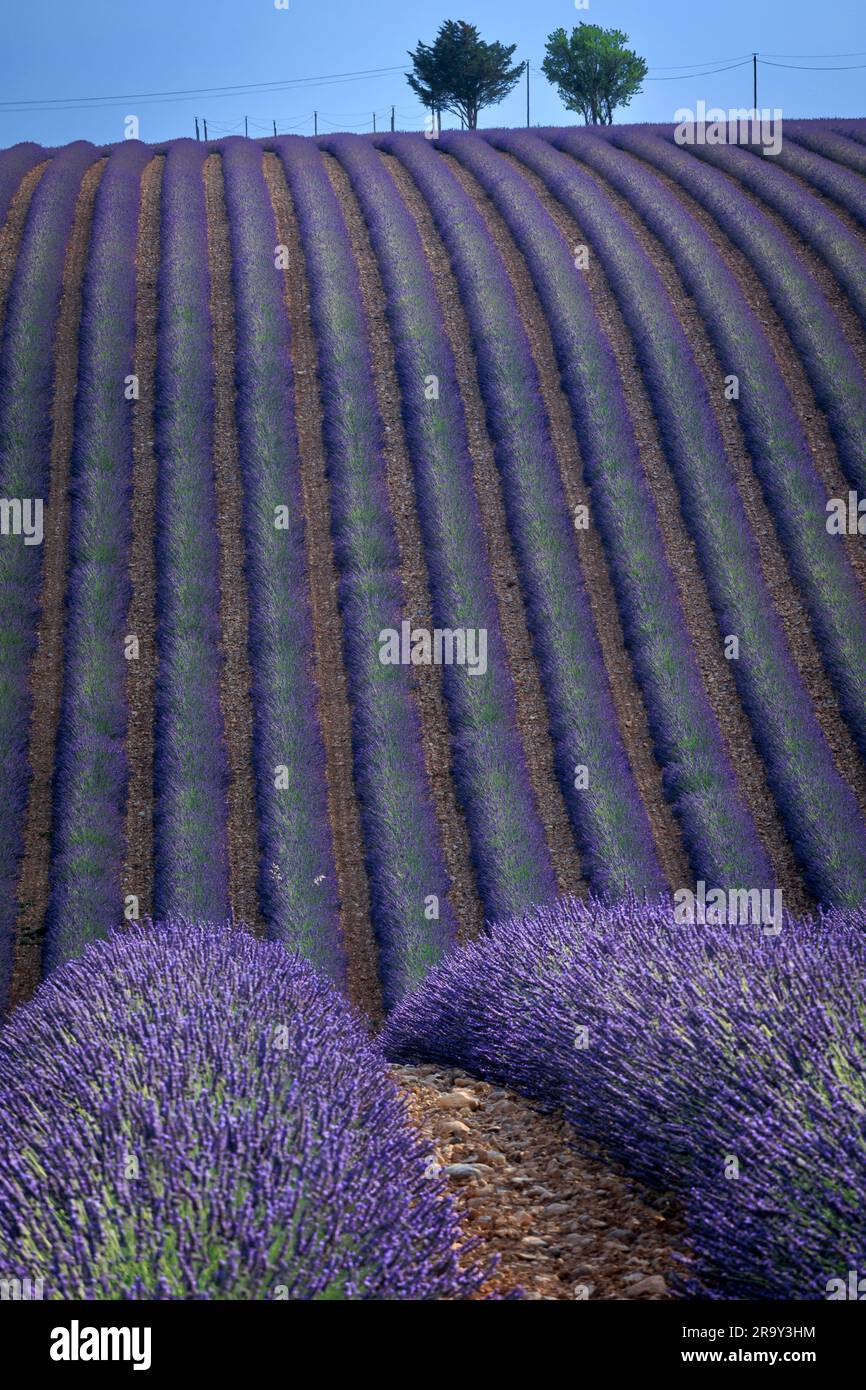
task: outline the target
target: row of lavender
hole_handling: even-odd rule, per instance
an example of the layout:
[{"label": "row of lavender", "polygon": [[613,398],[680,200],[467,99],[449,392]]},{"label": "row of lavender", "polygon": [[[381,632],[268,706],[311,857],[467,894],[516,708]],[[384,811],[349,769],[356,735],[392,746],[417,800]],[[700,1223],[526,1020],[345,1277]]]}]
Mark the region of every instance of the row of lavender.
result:
[{"label": "row of lavender", "polygon": [[120,902],[128,771],[125,747],[127,724],[125,634],[131,587],[128,571],[132,461],[132,426],[126,386],[134,367],[135,311],[135,263],[141,172],[151,155],[137,141],[115,152],[106,164],[96,196],[83,291],[70,484],[71,506],[62,701],[55,757],[52,860],[44,964],[48,971],[117,919]]},{"label": "row of lavender", "polygon": [[[63,283],[64,264],[82,176],[98,155],[93,146],[82,142],[69,146],[50,163],[31,200],[6,312],[0,355],[0,494],[3,498],[47,504],[50,465],[51,425],[47,403],[52,400],[54,336]],[[6,1006],[10,986],[18,905],[17,892],[29,775],[28,750],[31,703],[29,672],[35,646],[42,568],[42,547],[6,537],[0,547],[0,769],[3,791],[0,807],[0,1009]]]},{"label": "row of lavender", "polygon": [[[584,275],[576,272],[571,250],[525,180],[485,144],[444,140],[443,144],[471,171],[503,217],[525,257],[551,328],[560,373],[572,410],[592,498],[593,509],[610,561],[624,633],[649,713],[657,758],[664,771],[664,786],[678,816],[696,877],[717,885],[771,883],[772,871],[738,787],[714,716],[709,706],[666,555],[655,506],[644,476],[619,374],[609,343],[602,331]],[[525,146],[519,138],[502,140],[503,149],[529,159],[543,147],[530,137]]]},{"label": "row of lavender", "polygon": [[385,1007],[390,1007],[437,961],[453,942],[456,925],[448,894],[449,884],[421,740],[420,722],[406,666],[381,663],[379,633],[387,627],[399,631],[404,614],[404,593],[384,455],[384,429],[376,398],[368,330],[354,256],[341,208],[318,148],[298,137],[285,137],[276,146],[296,211],[310,285],[310,313],[317,344],[325,449],[330,489],[332,534],[338,574],[344,651],[330,654],[335,662],[345,658],[352,707],[354,776],[359,798]]},{"label": "row of lavender", "polygon": [[434,625],[447,629],[483,629],[487,635],[487,669],[477,677],[458,665],[444,667],[444,689],[449,711],[455,778],[469,828],[478,886],[487,916],[494,919],[555,898],[557,887],[532,791],[516,721],[514,689],[506,656],[469,449],[461,394],[433,278],[415,222],[373,147],[361,138],[339,137],[325,145],[344,165],[365,217],[385,288],[408,444],[414,469],[416,507],[431,584]]},{"label": "row of lavender", "polygon": [[[821,902],[859,904],[866,889],[866,833],[853,794],[839,775],[781,631],[701,374],[657,271],[603,190],[578,167],[533,136],[495,135],[490,138],[521,157],[542,178],[579,223],[600,258],[633,336],[641,365],[722,635],[737,634],[740,645],[734,675],[786,827],[813,892]],[[864,618],[855,599],[859,591],[843,554],[831,544],[823,527],[823,511],[805,531],[790,523],[795,559],[829,651],[828,661],[855,727],[864,728],[858,714],[865,646],[856,639]],[[804,504],[795,480],[772,477],[778,453],[764,463],[759,452],[770,436],[751,414],[759,457],[756,467],[774,490],[772,501]],[[571,153],[601,162],[600,142],[564,132],[550,138]],[[518,179],[509,198],[501,193],[507,173],[495,174],[503,214],[514,222]],[[475,146],[454,136],[450,144],[460,158],[482,162]],[[804,441],[801,470],[819,491]],[[653,206],[665,208],[665,189],[653,189]]]},{"label": "row of lavender", "polygon": [[682,1251],[681,1292],[717,1298],[823,1299],[866,1260],[866,1136],[864,1132],[866,1041],[862,996],[866,951],[864,910],[834,913],[813,923],[787,920],[774,935],[752,926],[676,924],[669,904],[625,903],[613,908],[564,900],[555,907],[494,927],[490,936],[454,953],[389,1017],[383,1039],[387,1054],[397,1061],[428,1061],[455,1065],[562,1110],[581,1138],[595,1142],[640,1180],[679,1194],[688,1220],[689,1251]]},{"label": "row of lavender", "polygon": [[[540,673],[547,700],[557,770],[587,877],[597,893],[614,898],[633,885],[641,892],[662,891],[665,886],[646,813],[634,783],[616,723],[610,691],[579,563],[569,514],[544,411],[535,363],[514,293],[480,213],[429,143],[398,135],[380,142],[410,171],[425,199],[451,258],[475,345],[480,384],[502,483],[507,518],[516,553]],[[582,767],[588,772],[588,785],[580,773]]]},{"label": "row of lavender", "polygon": [[324,753],[312,674],[314,645],[307,576],[307,560],[289,328],[278,265],[276,225],[258,147],[238,138],[223,147],[226,210],[230,229],[237,346],[236,371],[239,457],[243,483],[244,538],[249,598],[249,650],[252,675],[253,745],[260,850],[259,898],[270,936],[302,950],[306,958],[333,978],[345,979],[345,961],[339,930],[339,898],[329,823]]},{"label": "row of lavender", "polygon": [[826,492],[815,466],[799,418],[764,329],[710,236],[668,188],[638,161],[610,148],[607,141],[585,136],[560,145],[607,180],[633,206],[670,255],[688,292],[693,295],[720,360],[740,377],[739,417],[753,462],[790,565],[802,593],[845,713],[862,750],[866,742],[866,617],[852,569],[837,541],[826,531]]},{"label": "row of lavender", "polygon": [[62,965],[0,1033],[0,1261],[6,1281],[20,1280],[50,1299],[218,1300],[409,1300],[466,1297],[477,1289],[485,1271],[472,1263],[442,1178],[431,1167],[431,1155],[408,1124],[402,1100],[364,1025],[328,981],[277,942],[257,942],[244,932],[180,919],[134,927],[86,947],[81,958]]}]

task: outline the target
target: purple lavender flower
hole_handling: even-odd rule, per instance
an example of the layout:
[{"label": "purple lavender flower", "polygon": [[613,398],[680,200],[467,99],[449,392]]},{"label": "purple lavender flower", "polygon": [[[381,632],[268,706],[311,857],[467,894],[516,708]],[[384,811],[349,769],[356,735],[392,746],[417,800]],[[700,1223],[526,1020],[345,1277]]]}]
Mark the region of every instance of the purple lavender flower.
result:
[{"label": "purple lavender flower", "polygon": [[[510,281],[481,215],[452,172],[423,138],[395,136],[382,139],[382,147],[397,156],[415,178],[449,251],[475,341],[480,382],[503,484],[506,510],[518,560],[542,680],[548,703],[557,770],[583,859],[584,871],[598,894],[615,899],[632,884],[640,891],[659,892],[666,886],[657,860],[650,827],[617,729],[610,691],[592,618],[533,358]],[[589,768],[589,787],[576,788],[576,769]]]},{"label": "purple lavender flower", "polygon": [[[339,574],[346,665],[352,702],[354,770],[361,808],[374,923],[380,947],[380,966],[386,1009],[417,983],[454,940],[455,928],[439,834],[424,764],[419,716],[411,694],[407,668],[380,662],[379,634],[385,628],[400,630],[404,609],[399,553],[390,506],[383,449],[384,434],[376,400],[368,334],[356,266],[343,216],[318,148],[299,137],[285,137],[275,142],[295,204],[310,282],[312,320],[317,340],[325,444],[330,482],[334,551]],[[439,918],[424,915],[430,898],[438,898]]]},{"label": "purple lavender flower", "polygon": [[[340,981],[345,978],[345,961],[339,927],[339,899],[329,820],[324,754],[313,675],[313,642],[289,333],[281,273],[275,268],[276,225],[262,169],[262,151],[255,143],[238,138],[223,145],[226,207],[232,243],[232,271],[237,325],[237,413],[250,619],[250,661],[252,674],[253,750],[261,848],[259,892],[270,936],[300,950],[319,968]],[[288,787],[275,789],[276,767],[287,767]],[[288,526],[276,529],[277,508],[288,508]]]},{"label": "purple lavender flower", "polygon": [[[859,905],[866,897],[866,828],[852,790],[839,773],[788,646],[761,570],[759,553],[728,460],[704,381],[659,273],[606,194],[572,161],[563,161],[557,195],[581,222],[601,261],[630,331],[698,556],[722,638],[737,636],[740,654],[732,663],[733,674],[786,829],[815,898],[826,905]],[[722,177],[660,140],[628,135],[628,149],[654,146],[669,152],[676,165],[686,159],[685,179],[693,168],[699,180]],[[569,133],[557,141],[579,155],[580,141]],[[623,139],[616,127],[612,139]]]},{"label": "purple lavender flower", "polygon": [[466,1296],[478,1287],[484,1274],[465,1262],[457,1219],[440,1177],[429,1177],[429,1154],[410,1126],[384,1062],[348,1005],[301,957],[237,930],[176,920],[114,933],[56,971],[0,1033],[0,1267],[4,1278],[42,1278],[49,1299],[429,1299]]},{"label": "purple lavender flower", "polygon": [[151,155],[147,146],[128,141],[111,154],[97,190],[83,293],[73,451],[70,472],[71,503],[69,576],[64,644],[64,681],[55,765],[53,845],[50,898],[46,922],[45,969],[50,970],[121,920],[125,806],[128,772],[125,749],[127,723],[125,637],[130,590],[127,559],[131,533],[132,433],[131,408],[125,389],[134,359],[137,231],[141,174]]},{"label": "purple lavender flower", "polygon": [[34,142],[22,142],[0,152],[0,227],[5,221],[12,201],[22,180],[33,167],[47,158],[48,152]]},{"label": "purple lavender flower", "polygon": [[746,913],[727,896],[724,926],[680,922],[685,904],[624,902],[614,908],[572,900],[494,927],[490,936],[453,953],[389,1018],[382,1039],[387,1055],[400,1060],[445,1061],[563,1110],[579,1136],[599,1144],[634,1177],[679,1194],[689,1221],[690,1249],[682,1287],[693,1293],[731,1298],[815,1299],[826,1297],[827,1279],[866,1265],[866,1030],[862,1000],[866,955],[866,913],[862,908],[802,921]]},{"label": "purple lavender flower", "polygon": [[[99,153],[89,142],[75,142],[53,158],[31,200],[8,303],[0,354],[0,497],[47,504],[50,469],[51,419],[45,403],[51,399],[54,364],[54,330],[60,303],[65,256],[82,178]],[[0,784],[4,790],[0,804],[0,1011],[7,1005],[17,907],[16,892],[29,773],[27,753],[31,704],[29,682],[31,660],[35,648],[42,569],[42,547],[25,544],[22,536],[0,542]]]},{"label": "purple lavender flower", "polygon": [[157,529],[157,626],[158,664],[155,719],[155,843],[154,904],[158,916],[182,911],[217,920],[228,916],[228,866],[226,837],[228,765],[220,701],[221,640],[218,542],[213,467],[213,376],[206,217],[203,166],[207,153],[197,142],[182,140],[169,146],[162,184],[161,237],[162,250],[158,287],[159,309],[156,375]]},{"label": "purple lavender flower", "polygon": [[[417,226],[371,143],[355,136],[341,136],[323,143],[346,168],[368,226],[384,283],[418,502],[418,518],[429,568],[434,625],[444,629],[483,628],[487,633],[487,670],[482,676],[471,676],[465,667],[444,666],[443,681],[455,751],[454,773],[471,836],[479,889],[488,918],[510,915],[557,896],[557,888],[517,729],[514,690],[507,662],[466,435],[466,425],[456,371],[433,281]],[[424,386],[432,374],[438,381],[438,398],[429,400]]]}]

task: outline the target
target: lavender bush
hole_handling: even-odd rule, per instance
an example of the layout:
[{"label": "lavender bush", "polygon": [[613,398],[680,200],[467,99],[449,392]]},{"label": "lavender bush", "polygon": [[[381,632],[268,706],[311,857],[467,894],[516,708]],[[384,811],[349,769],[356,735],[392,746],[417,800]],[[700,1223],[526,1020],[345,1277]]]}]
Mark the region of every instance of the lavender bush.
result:
[{"label": "lavender bush", "polygon": [[856,578],[842,546],[826,530],[826,490],[817,471],[805,435],[763,326],[707,233],[660,180],[629,155],[583,132],[550,135],[555,144],[601,174],[628,200],[669,253],[688,292],[693,296],[722,364],[735,369],[740,379],[739,417],[755,469],[793,575],[801,591],[826,666],[838,692],[843,713],[861,749],[866,755],[866,619]]},{"label": "lavender bush", "polygon": [[[794,131],[794,141],[789,124],[786,130],[786,138],[778,158],[779,164],[812,185],[828,198],[838,203],[857,221],[866,227],[866,191],[861,178],[843,166],[850,142],[843,138],[826,135],[823,150],[817,145],[809,149],[809,139],[801,142],[797,126]],[[831,218],[830,222],[835,238],[841,231],[843,248],[847,251],[851,239],[843,223],[838,224]],[[810,240],[813,224],[807,217],[803,224],[803,233]],[[835,248],[815,246],[820,254],[833,255]],[[862,286],[858,286],[859,298],[862,303]],[[843,147],[837,152],[836,141]],[[798,193],[803,190],[797,185]]]},{"label": "lavender bush", "polygon": [[[664,773],[664,788],[680,821],[695,877],[713,885],[770,884],[774,875],[735,780],[721,733],[707,700],[665,548],[652,495],[645,480],[617,366],[582,271],[575,269],[571,250],[524,179],[481,142],[446,138],[442,143],[474,173],[501,213],[525,258],[549,322],[562,381],[570,403],[593,500],[593,513],[608,553],[624,634],[647,707],[656,754]],[[496,146],[523,159],[558,187],[552,153],[537,137],[492,132],[487,138]]]},{"label": "lavender bush", "polygon": [[864,909],[804,921],[786,920],[779,935],[768,935],[758,926],[677,925],[671,903],[625,902],[614,908],[572,900],[492,928],[491,935],[452,954],[388,1019],[382,1044],[393,1059],[447,1062],[562,1109],[581,1137],[599,1143],[635,1177],[679,1194],[689,1220],[691,1261],[683,1264],[683,1290],[712,1297],[806,1299],[826,1298],[827,1282],[866,1262],[866,1025],[862,997],[866,952]]},{"label": "lavender bush", "polygon": [[127,723],[125,638],[130,591],[127,557],[131,536],[132,406],[125,396],[126,377],[133,372],[136,294],[136,248],[141,175],[151,152],[138,142],[126,142],[110,156],[97,191],[83,292],[73,446],[70,471],[71,508],[63,689],[54,774],[54,814],[50,896],[46,922],[45,967],[49,971],[121,919],[125,805],[128,773],[125,749]]},{"label": "lavender bush", "polygon": [[22,142],[0,152],[0,227],[5,221],[12,201],[24,177],[37,164],[46,159],[46,151],[37,144],[30,142]]},{"label": "lavender bush", "polygon": [[157,628],[158,662],[155,719],[155,834],[154,905],[159,916],[182,911],[218,921],[228,916],[228,867],[226,833],[228,765],[220,703],[221,635],[219,605],[219,569],[213,461],[213,369],[203,165],[206,154],[196,142],[183,140],[170,145],[162,181],[161,260],[159,272],[156,381],[157,523]]},{"label": "lavender bush", "polygon": [[[516,721],[514,690],[506,656],[469,451],[460,388],[432,276],[416,224],[370,142],[345,135],[323,143],[345,166],[367,223],[385,289],[417,496],[417,513],[429,569],[434,625],[443,628],[484,628],[487,632],[487,670],[482,676],[469,675],[466,667],[444,666],[443,681],[455,754],[454,773],[470,832],[478,885],[488,918],[507,916],[556,897],[557,886],[530,782]],[[424,384],[432,373],[438,379],[438,399],[427,400]]]},{"label": "lavender bush", "polygon": [[866,173],[866,150],[853,139],[845,135],[840,134],[821,121],[797,121],[785,123],[785,141],[794,140],[798,145],[803,146],[833,161],[837,165],[843,165],[861,174]]},{"label": "lavender bush", "polygon": [[[65,255],[82,177],[98,153],[88,142],[76,142],[53,158],[32,197],[9,297],[0,352],[0,498],[47,502],[50,470],[51,419],[46,404],[51,398],[54,364],[54,331],[60,302]],[[7,1005],[17,908],[16,894],[29,773],[27,754],[31,705],[29,677],[36,636],[42,568],[41,546],[24,544],[23,536],[0,537],[0,782],[4,791],[0,800],[0,1012]]]},{"label": "lavender bush", "polygon": [[857,176],[791,144],[784,143],[778,158],[759,158],[748,150],[732,147],[708,147],[702,157],[742,184],[753,194],[783,217],[805,242],[830,267],[862,321],[866,326],[866,252],[860,239],[827,207],[784,170],[789,169],[847,209],[853,216],[866,222],[866,199],[861,181]]},{"label": "lavender bush", "polygon": [[739,658],[732,661],[732,672],[792,845],[816,899],[826,905],[858,905],[866,899],[866,830],[854,794],[839,773],[779,624],[704,381],[661,277],[608,196],[576,164],[551,150],[543,165],[562,203],[578,218],[604,268],[630,331],[677,486],[722,638],[731,633],[739,638]]},{"label": "lavender bush", "polygon": [[[339,897],[329,822],[324,747],[318,720],[318,695],[313,676],[313,638],[288,319],[283,295],[282,276],[275,266],[276,228],[258,145],[238,138],[223,145],[226,206],[232,243],[232,269],[237,337],[237,425],[243,485],[243,512],[250,623],[249,653],[252,674],[253,748],[260,845],[259,895],[270,936],[298,949],[319,969],[341,981],[346,975],[339,925]],[[276,768],[288,768],[288,787],[275,788]],[[276,530],[277,508],[288,508],[288,526]]]},{"label": "lavender bush", "polygon": [[749,259],[787,329],[809,375],[819,405],[826,412],[841,463],[853,486],[866,494],[866,382],[834,312],[792,247],[769,219],[742,194],[727,176],[664,139],[638,131],[617,130],[612,136],[614,144],[642,158],[673,178],[714,217],[723,231]]},{"label": "lavender bush", "polygon": [[[597,894],[616,899],[632,883],[639,891],[658,892],[665,887],[647,818],[617,728],[608,682],[582,577],[575,541],[530,347],[510,281],[478,208],[427,141],[407,135],[383,138],[381,146],[397,156],[415,178],[449,252],[475,342],[480,383],[503,485],[506,510],[518,560],[540,672],[548,703],[557,770],[583,860],[583,870]],[[575,789],[575,769],[581,764],[589,769],[589,787]]]},{"label": "lavender bush", "polygon": [[[309,276],[311,316],[317,339],[326,454],[331,488],[332,524],[352,712],[355,779],[359,794],[385,1004],[389,1008],[437,961],[454,939],[455,923],[448,897],[448,881],[423,755],[419,717],[411,693],[409,668],[380,663],[379,632],[385,628],[400,629],[404,608],[399,555],[387,488],[383,430],[375,396],[370,348],[357,271],[345,223],[319,150],[301,137],[283,137],[275,143],[295,204]],[[425,899],[439,898],[439,919],[425,917]]]},{"label": "lavender bush", "polygon": [[481,1270],[460,1264],[460,1230],[441,1178],[428,1176],[429,1153],[410,1127],[384,1063],[347,1004],[302,958],[238,930],[177,920],[114,933],[56,972],[0,1033],[0,1266],[4,1278],[43,1279],[48,1299],[429,1299],[467,1295],[481,1283]]}]

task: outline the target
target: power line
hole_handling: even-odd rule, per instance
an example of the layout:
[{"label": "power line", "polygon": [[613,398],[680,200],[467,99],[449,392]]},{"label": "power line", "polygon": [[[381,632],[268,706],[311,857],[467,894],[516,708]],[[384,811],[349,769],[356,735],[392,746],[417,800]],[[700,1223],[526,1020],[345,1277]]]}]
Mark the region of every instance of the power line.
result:
[{"label": "power line", "polygon": [[690,79],[711,76],[737,68],[748,66],[751,62],[751,57],[743,61],[731,64],[727,66],[702,72],[679,74],[669,77],[645,78],[646,81],[685,81]]},{"label": "power line", "polygon": [[862,70],[866,69],[866,64],[848,65],[840,67],[836,66],[817,66],[783,63],[758,58],[764,65],[791,70],[796,70],[820,72],[830,72]]},{"label": "power line", "polygon": [[[58,100],[69,102],[136,100],[147,98],[175,96],[216,95],[233,91],[242,92],[251,92],[268,88],[280,88],[296,84],[317,81],[328,81],[332,79],[382,75],[392,72],[404,70],[405,64],[398,67],[387,67],[291,79],[284,79],[280,81],[239,84],[232,86],[223,83],[216,86],[197,89],[174,89],[158,92],[117,94],[87,97],[29,99],[20,101],[19,104],[27,104],[47,102]],[[0,106],[8,105],[8,102],[0,102]]]}]

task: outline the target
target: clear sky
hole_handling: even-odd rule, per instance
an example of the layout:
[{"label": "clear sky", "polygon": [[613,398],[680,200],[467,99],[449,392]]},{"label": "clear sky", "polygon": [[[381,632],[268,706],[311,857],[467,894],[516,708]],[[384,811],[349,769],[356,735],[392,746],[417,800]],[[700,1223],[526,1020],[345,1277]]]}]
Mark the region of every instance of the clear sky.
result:
[{"label": "clear sky", "polygon": [[[157,141],[194,132],[194,115],[208,118],[210,136],[242,130],[246,114],[251,135],[264,134],[276,118],[278,129],[312,133],[314,108],[319,110],[319,130],[371,129],[374,110],[382,129],[396,105],[398,129],[421,129],[424,116],[399,69],[418,40],[431,41],[444,18],[477,23],[485,39],[517,44],[516,59],[530,59],[532,123],[557,124],[573,121],[539,70],[549,32],[584,21],[624,30],[652,70],[641,94],[616,120],[669,121],[678,107],[751,105],[752,64],[697,78],[691,73],[757,52],[778,63],[850,68],[846,72],[763,65],[759,69],[759,106],[780,107],[786,117],[866,116],[866,65],[866,20],[864,0],[727,0],[717,4],[676,0],[589,0],[589,8],[577,9],[574,0],[275,0],[0,0],[0,148],[28,138],[49,146],[84,137],[103,144],[124,138],[124,117],[138,115],[142,140]],[[482,113],[481,125],[514,125],[526,122],[524,83],[505,102]],[[145,99],[138,94],[247,86],[274,83],[269,91]],[[278,88],[280,82],[375,70],[378,75]],[[57,107],[58,100],[111,97],[101,106]]]}]

